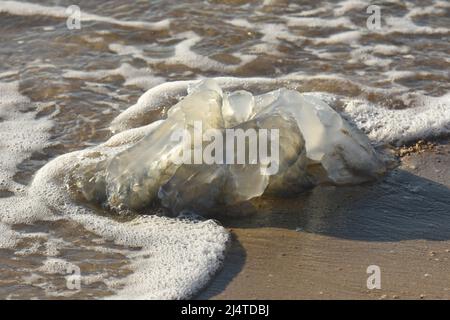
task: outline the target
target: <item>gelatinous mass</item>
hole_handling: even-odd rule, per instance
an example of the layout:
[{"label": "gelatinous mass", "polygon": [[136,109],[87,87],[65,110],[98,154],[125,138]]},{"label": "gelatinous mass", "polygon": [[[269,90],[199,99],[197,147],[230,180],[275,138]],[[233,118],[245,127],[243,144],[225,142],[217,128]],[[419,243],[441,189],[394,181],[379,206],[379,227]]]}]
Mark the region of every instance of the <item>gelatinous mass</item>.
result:
[{"label": "gelatinous mass", "polygon": [[[107,142],[84,153],[81,160],[70,174],[69,185],[81,194],[86,200],[103,204],[118,210],[126,209],[137,210],[145,208],[156,200],[176,214],[183,210],[196,210],[204,213],[217,206],[232,205],[266,194],[283,195],[299,192],[323,183],[338,185],[355,184],[375,179],[386,171],[385,164],[364,134],[344,120],[340,115],[321,99],[292,90],[280,89],[256,96],[246,91],[224,92],[213,78],[196,83],[188,88],[188,95],[170,108],[166,119],[157,121],[146,126],[130,129],[115,135]],[[263,163],[230,164],[224,163],[180,164],[175,160],[183,149],[195,148],[182,139],[172,139],[173,131],[189,129],[194,121],[201,121],[204,130],[215,129],[224,134],[226,129],[277,129],[279,133],[279,152],[277,160],[278,173],[271,175],[261,174]]]}]

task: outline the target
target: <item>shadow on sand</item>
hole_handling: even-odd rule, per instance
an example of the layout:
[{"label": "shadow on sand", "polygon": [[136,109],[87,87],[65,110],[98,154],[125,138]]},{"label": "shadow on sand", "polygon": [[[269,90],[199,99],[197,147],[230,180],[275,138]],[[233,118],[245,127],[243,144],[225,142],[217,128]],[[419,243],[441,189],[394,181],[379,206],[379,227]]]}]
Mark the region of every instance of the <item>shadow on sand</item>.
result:
[{"label": "shadow on sand", "polygon": [[[258,213],[245,216],[219,219],[226,228],[256,228],[267,227],[294,230],[350,240],[373,242],[391,242],[409,240],[428,240],[439,241],[450,240],[450,189],[446,186],[415,175],[403,170],[396,169],[377,182],[365,185],[342,187],[320,186],[295,198],[285,199],[262,199],[256,204]],[[238,241],[234,239],[223,269],[204,292],[197,297],[203,300],[212,297],[226,288],[227,284],[242,270],[246,257],[245,250]]]}]

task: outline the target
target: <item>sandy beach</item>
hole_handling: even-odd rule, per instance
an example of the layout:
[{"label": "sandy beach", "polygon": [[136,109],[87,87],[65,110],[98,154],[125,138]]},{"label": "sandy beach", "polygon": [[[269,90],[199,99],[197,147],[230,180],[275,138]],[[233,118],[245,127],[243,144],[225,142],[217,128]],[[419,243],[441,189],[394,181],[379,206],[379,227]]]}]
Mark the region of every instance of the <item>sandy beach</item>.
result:
[{"label": "sandy beach", "polygon": [[[197,298],[226,299],[450,299],[450,207],[450,144],[442,142],[434,148],[402,157],[400,166],[380,181],[362,186],[338,188],[330,187],[319,187],[304,195],[284,201],[282,207],[268,200],[263,206],[261,212],[245,220],[223,221],[233,234],[233,240],[222,271]],[[366,280],[370,276],[366,272],[368,265],[378,265],[381,271],[381,289],[367,290]]]}]

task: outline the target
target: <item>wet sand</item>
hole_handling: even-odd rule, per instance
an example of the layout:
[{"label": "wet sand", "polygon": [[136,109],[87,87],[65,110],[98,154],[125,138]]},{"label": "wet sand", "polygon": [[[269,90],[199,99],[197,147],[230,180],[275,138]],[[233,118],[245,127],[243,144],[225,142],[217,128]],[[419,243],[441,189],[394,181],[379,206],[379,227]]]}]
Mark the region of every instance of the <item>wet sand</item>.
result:
[{"label": "wet sand", "polygon": [[[450,299],[450,146],[448,142],[442,142],[433,149],[404,156],[399,167],[378,182],[354,187],[320,187],[293,199],[278,200],[263,199],[257,213],[246,218],[221,220],[223,224],[231,230],[233,238],[223,269],[197,298],[202,299]],[[381,289],[367,290],[368,265],[378,265],[381,270]]]}]

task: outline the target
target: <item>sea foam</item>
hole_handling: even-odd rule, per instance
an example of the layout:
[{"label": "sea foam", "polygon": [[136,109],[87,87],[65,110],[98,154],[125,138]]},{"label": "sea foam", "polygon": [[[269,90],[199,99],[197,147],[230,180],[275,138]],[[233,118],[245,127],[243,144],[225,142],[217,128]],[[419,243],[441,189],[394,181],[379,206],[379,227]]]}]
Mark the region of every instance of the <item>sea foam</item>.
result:
[{"label": "sea foam", "polygon": [[[0,132],[2,136],[0,159],[2,164],[0,170],[2,192],[11,192],[5,197],[0,197],[0,249],[13,249],[25,239],[30,243],[28,248],[14,251],[17,256],[28,255],[36,251],[43,236],[46,240],[48,257],[57,255],[59,248],[65,244],[63,240],[47,234],[31,234],[15,231],[14,226],[18,224],[32,224],[37,221],[66,220],[78,222],[86,229],[123,246],[141,248],[141,250],[124,250],[123,254],[131,260],[132,275],[122,279],[102,279],[117,294],[113,297],[136,299],[179,299],[191,297],[207,283],[222,264],[229,237],[228,232],[214,221],[194,221],[179,219],[170,219],[154,216],[143,216],[130,222],[120,223],[108,218],[100,217],[92,210],[78,205],[70,198],[65,190],[66,171],[77,164],[90,150],[68,154],[51,161],[37,172],[29,187],[19,184],[13,180],[19,163],[49,145],[50,133],[53,123],[48,117],[36,118],[37,114],[34,106],[28,98],[19,93],[19,84],[16,82],[0,83]],[[147,128],[139,128],[117,135],[105,145],[113,151],[114,146],[120,149],[121,144],[132,143],[142,137]],[[60,258],[45,261],[38,269],[29,271],[56,272],[55,267],[65,268],[70,263]],[[50,297],[58,294],[50,290],[45,290]]]},{"label": "sea foam", "polygon": [[[38,15],[47,16],[64,19],[68,17],[66,10],[68,8],[57,6],[46,6],[32,3],[13,1],[0,1],[0,12],[4,12],[9,14],[23,16],[33,16]],[[145,29],[152,30],[164,30],[170,28],[170,20],[162,20],[158,22],[130,21],[126,21],[94,14],[83,11],[81,17],[81,21],[90,21],[107,23],[124,27]]]}]

